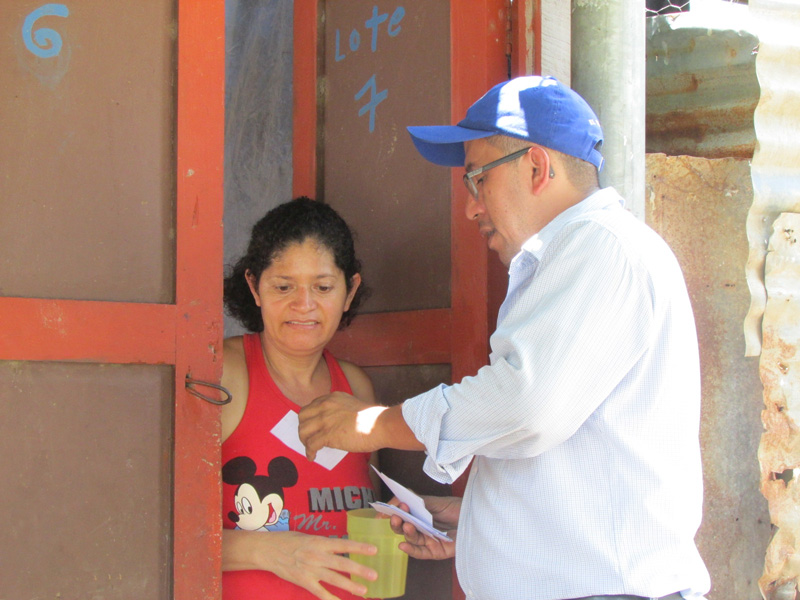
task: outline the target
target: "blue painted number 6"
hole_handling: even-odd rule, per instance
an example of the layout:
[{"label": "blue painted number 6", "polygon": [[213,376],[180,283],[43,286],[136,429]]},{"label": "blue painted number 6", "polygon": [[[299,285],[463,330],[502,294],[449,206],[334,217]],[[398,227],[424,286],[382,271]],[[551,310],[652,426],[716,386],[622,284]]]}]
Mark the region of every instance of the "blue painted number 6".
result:
[{"label": "blue painted number 6", "polygon": [[67,6],[60,4],[46,4],[30,13],[25,19],[22,30],[22,36],[27,49],[35,55],[42,58],[48,58],[58,55],[62,47],[62,39],[60,34],[53,29],[42,28],[33,33],[33,26],[40,17],[49,16],[67,17],[69,13]]}]

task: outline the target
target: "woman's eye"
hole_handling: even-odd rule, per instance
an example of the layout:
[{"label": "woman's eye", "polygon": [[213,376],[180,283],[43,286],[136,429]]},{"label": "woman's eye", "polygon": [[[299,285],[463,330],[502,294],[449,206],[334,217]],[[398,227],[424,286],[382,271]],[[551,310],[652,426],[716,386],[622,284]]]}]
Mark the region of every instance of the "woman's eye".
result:
[{"label": "woman's eye", "polygon": [[329,292],[332,288],[332,286],[328,285],[321,285],[317,286],[318,291],[325,293]]},{"label": "woman's eye", "polygon": [[278,285],[274,287],[278,292],[285,293],[289,291],[290,291],[290,286],[286,285]]}]

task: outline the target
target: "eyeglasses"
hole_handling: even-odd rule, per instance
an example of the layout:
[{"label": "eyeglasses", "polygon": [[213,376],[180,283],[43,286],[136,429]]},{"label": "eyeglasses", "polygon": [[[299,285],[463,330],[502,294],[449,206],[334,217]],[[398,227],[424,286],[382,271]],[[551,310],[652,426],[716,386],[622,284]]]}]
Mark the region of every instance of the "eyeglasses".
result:
[{"label": "eyeglasses", "polygon": [[532,147],[532,146],[517,151],[467,173],[463,176],[463,180],[466,187],[472,196],[477,200],[479,192],[476,183],[473,178],[483,173],[500,165],[520,157],[527,153]]}]

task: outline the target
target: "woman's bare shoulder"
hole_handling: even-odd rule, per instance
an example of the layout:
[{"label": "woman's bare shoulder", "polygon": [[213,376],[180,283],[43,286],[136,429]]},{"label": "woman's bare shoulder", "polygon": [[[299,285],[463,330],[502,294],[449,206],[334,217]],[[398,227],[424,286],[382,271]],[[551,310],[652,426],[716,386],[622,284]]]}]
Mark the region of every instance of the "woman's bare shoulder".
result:
[{"label": "woman's bare shoulder", "polygon": [[339,363],[350,385],[353,395],[362,400],[373,402],[375,401],[375,394],[373,385],[369,377],[363,369],[356,365],[347,361],[339,360]]},{"label": "woman's bare shoulder", "polygon": [[226,338],[223,341],[223,360],[226,361],[230,359],[233,360],[240,360],[244,361],[245,354],[244,349],[244,344],[243,342],[244,338],[242,335]]},{"label": "woman's bare shoulder", "polygon": [[222,438],[223,442],[229,437],[241,420],[246,406],[249,389],[249,381],[242,335],[223,340],[223,369],[221,385],[231,393],[232,399],[230,403],[223,406],[221,412]]}]

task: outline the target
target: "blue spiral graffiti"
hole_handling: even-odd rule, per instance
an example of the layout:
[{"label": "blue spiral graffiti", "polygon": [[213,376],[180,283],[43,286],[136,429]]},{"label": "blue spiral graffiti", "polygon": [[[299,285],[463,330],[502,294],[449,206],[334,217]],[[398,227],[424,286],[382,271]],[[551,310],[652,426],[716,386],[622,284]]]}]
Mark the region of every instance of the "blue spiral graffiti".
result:
[{"label": "blue spiral graffiti", "polygon": [[38,19],[44,16],[53,16],[66,17],[70,14],[67,6],[60,4],[46,4],[30,13],[25,20],[22,29],[22,36],[27,49],[35,55],[42,58],[48,58],[58,55],[61,50],[63,44],[61,35],[53,29],[42,28],[33,33],[33,26]]}]

